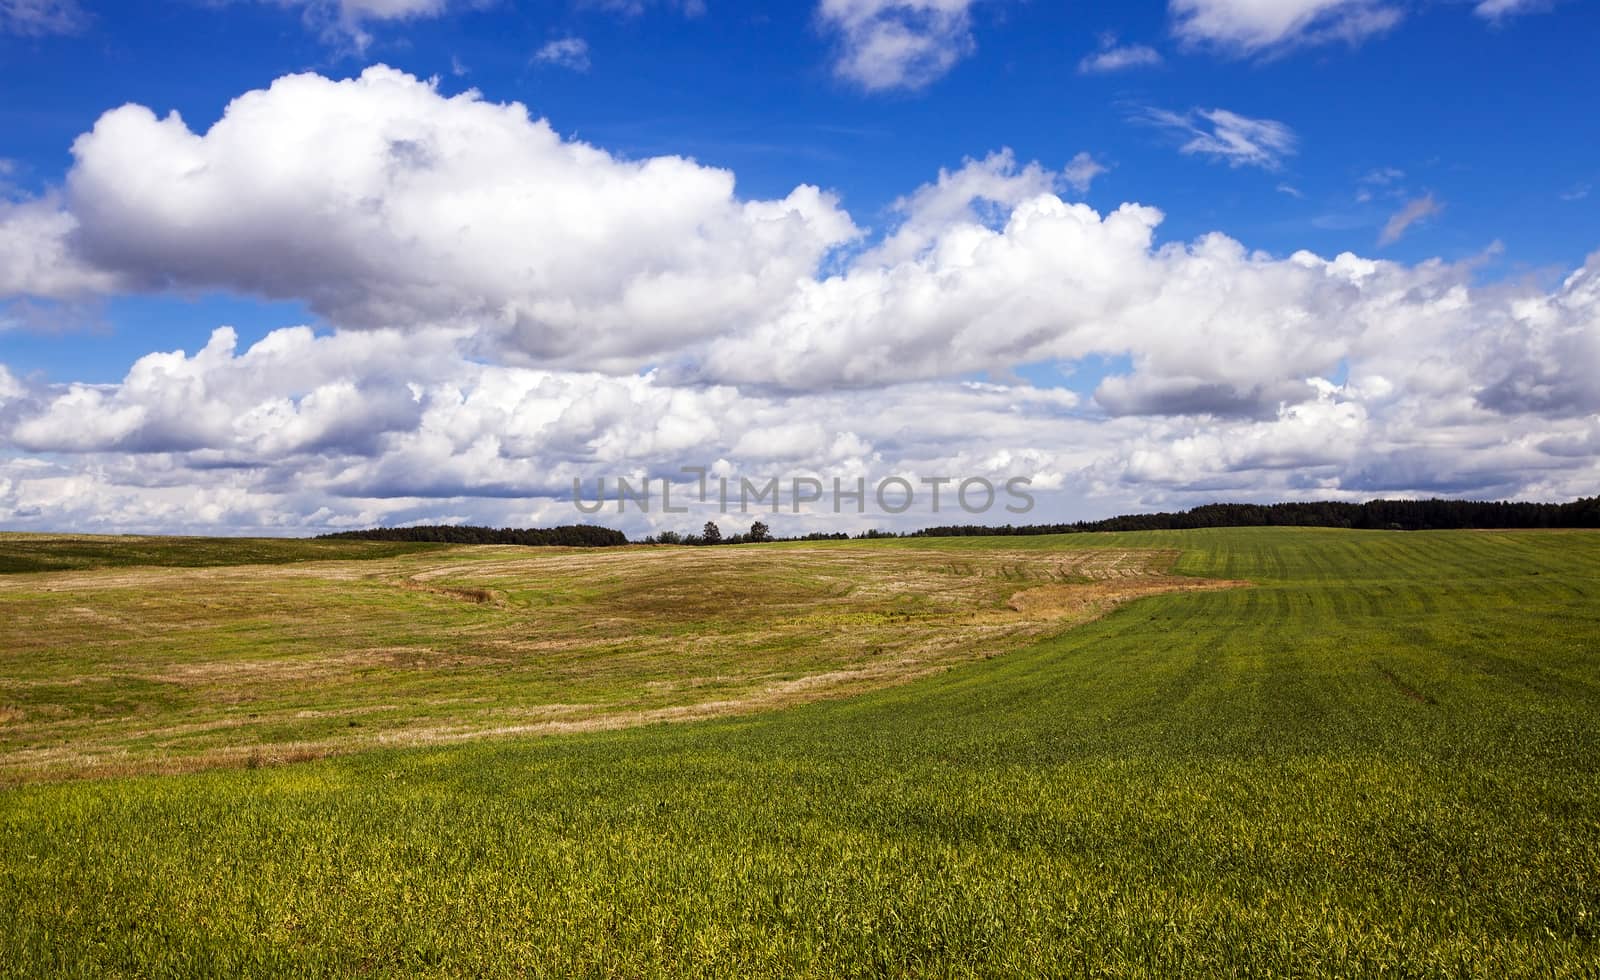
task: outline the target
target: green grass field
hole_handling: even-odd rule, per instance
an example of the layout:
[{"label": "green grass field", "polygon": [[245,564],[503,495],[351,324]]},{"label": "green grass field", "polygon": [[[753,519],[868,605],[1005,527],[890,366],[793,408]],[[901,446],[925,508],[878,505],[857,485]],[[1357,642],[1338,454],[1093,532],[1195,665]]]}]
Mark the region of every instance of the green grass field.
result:
[{"label": "green grass field", "polygon": [[[1213,531],[615,551],[563,573],[559,554],[509,562],[496,549],[348,552],[303,564],[211,569],[103,568],[90,556],[0,580],[6,718],[0,755],[0,970],[9,975],[902,976],[1595,976],[1600,945],[1600,534],[1232,529]],[[562,703],[585,704],[594,732],[502,723]],[[330,730],[368,721],[397,740],[444,728],[449,738],[405,747]],[[763,697],[790,682],[843,674],[852,679],[808,697]],[[1171,591],[1186,577],[1252,584],[1206,591]],[[325,757],[286,765],[274,746],[312,746]],[[319,698],[328,714],[296,719],[294,704]],[[349,657],[363,629],[383,655]],[[192,742],[174,730],[219,722]]]}]

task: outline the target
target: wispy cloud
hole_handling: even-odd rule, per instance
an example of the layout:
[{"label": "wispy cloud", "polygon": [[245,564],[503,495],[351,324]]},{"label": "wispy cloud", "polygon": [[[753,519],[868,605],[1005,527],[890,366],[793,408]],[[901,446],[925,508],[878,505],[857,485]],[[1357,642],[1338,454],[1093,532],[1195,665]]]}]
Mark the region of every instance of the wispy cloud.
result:
[{"label": "wispy cloud", "polygon": [[370,25],[402,23],[445,16],[457,10],[481,4],[481,0],[258,0],[279,7],[302,9],[305,23],[319,32],[324,42],[349,49],[356,54],[363,53],[374,40],[374,34],[368,29]]},{"label": "wispy cloud", "polygon": [[583,38],[569,37],[549,41],[534,54],[533,58],[535,62],[569,69],[574,71],[587,72],[591,66],[588,44]]},{"label": "wispy cloud", "polygon": [[0,34],[12,34],[26,36],[41,36],[76,33],[88,24],[88,17],[75,0],[0,0]]},{"label": "wispy cloud", "polygon": [[1562,200],[1571,202],[1581,200],[1588,197],[1592,189],[1592,184],[1585,182],[1581,182],[1558,195]]},{"label": "wispy cloud", "polygon": [[1383,228],[1379,238],[1379,245],[1389,245],[1398,241],[1412,225],[1438,214],[1443,210],[1443,205],[1436,201],[1433,194],[1429,193],[1409,201],[1401,210],[1390,217]]},{"label": "wispy cloud", "polygon": [[1222,108],[1198,109],[1183,113],[1149,107],[1138,119],[1190,137],[1180,147],[1180,153],[1206,156],[1233,166],[1255,166],[1270,170],[1280,169],[1284,157],[1297,153],[1297,138],[1290,126],[1274,120],[1251,118]]},{"label": "wispy cloud", "polygon": [[1184,42],[1242,56],[1268,54],[1296,47],[1342,42],[1354,45],[1369,37],[1389,30],[1403,18],[1400,5],[1382,0],[1170,0],[1173,33]]},{"label": "wispy cloud", "polygon": [[1277,191],[1297,199],[1305,199],[1305,194],[1296,187],[1287,183],[1279,183],[1276,187]]},{"label": "wispy cloud", "polygon": [[1554,5],[1555,0],[1479,0],[1474,7],[1474,13],[1481,18],[1497,22],[1503,19],[1524,14],[1546,11]]},{"label": "wispy cloud", "polygon": [[1078,68],[1079,74],[1093,74],[1110,73],[1142,67],[1151,67],[1163,64],[1162,56],[1154,48],[1140,44],[1119,45],[1117,35],[1108,33],[1099,37],[1099,50],[1081,59]]},{"label": "wispy cloud", "polygon": [[1363,204],[1369,203],[1380,197],[1392,199],[1405,199],[1409,194],[1403,183],[1407,172],[1389,165],[1370,170],[1358,179],[1355,200]]},{"label": "wispy cloud", "polygon": [[705,0],[581,0],[580,6],[592,7],[632,17],[642,16],[648,7],[656,5],[679,9],[686,16],[692,18],[703,16],[706,12]]},{"label": "wispy cloud", "polygon": [[[379,26],[393,26],[509,5],[500,0],[256,0],[260,3],[281,7],[301,9],[306,24],[319,32],[326,42],[351,49],[355,53],[362,54],[375,41],[373,30]],[[574,6],[594,9],[620,17],[637,17],[653,6],[676,10],[688,17],[698,17],[705,12],[704,0],[571,0]],[[76,5],[80,0],[0,0],[0,12],[12,5],[23,6]],[[206,5],[219,6],[240,0],[195,0]]]}]

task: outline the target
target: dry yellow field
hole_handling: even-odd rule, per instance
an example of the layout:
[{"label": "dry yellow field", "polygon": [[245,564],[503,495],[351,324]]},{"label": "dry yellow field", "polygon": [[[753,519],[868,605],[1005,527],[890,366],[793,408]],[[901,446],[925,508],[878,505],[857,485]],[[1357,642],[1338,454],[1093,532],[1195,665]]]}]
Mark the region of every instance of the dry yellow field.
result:
[{"label": "dry yellow field", "polygon": [[460,547],[372,559],[195,568],[133,567],[0,576],[0,705],[0,781],[297,761],[377,745],[440,743],[495,735],[571,732],[742,713],[887,686],[1000,652],[1090,619],[1128,599],[1163,592],[1224,587],[1238,583],[1172,575],[1171,549],[1088,548],[1055,552],[997,549],[896,549],[846,544],[708,549],[634,547],[602,550]]}]

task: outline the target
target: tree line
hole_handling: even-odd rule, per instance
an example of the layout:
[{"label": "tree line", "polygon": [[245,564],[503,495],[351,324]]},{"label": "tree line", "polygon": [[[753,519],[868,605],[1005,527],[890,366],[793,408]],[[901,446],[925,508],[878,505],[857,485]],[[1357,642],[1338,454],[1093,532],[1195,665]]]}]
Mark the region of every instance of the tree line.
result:
[{"label": "tree line", "polygon": [[1006,526],[958,525],[927,528],[905,534],[910,537],[939,537],[1033,535],[1115,531],[1178,530],[1215,527],[1288,526],[1395,530],[1600,528],[1600,496],[1562,504],[1449,500],[1377,500],[1360,503],[1332,502],[1299,502],[1262,505],[1227,503],[1209,504],[1183,511],[1119,516],[1102,520],[1055,524]]},{"label": "tree line", "polygon": [[[900,533],[873,529],[854,535],[856,539],[909,537],[1019,536],[1117,531],[1178,530],[1218,527],[1286,526],[1392,530],[1600,528],[1600,496],[1562,504],[1449,500],[1375,500],[1362,503],[1304,502],[1265,504],[1214,503],[1176,512],[1124,515],[1101,520],[1051,524],[1011,525],[947,525]],[[347,531],[320,535],[321,539],[586,547],[610,547],[631,543],[623,532],[603,527],[583,525],[520,529],[457,525],[431,525]],[[843,532],[813,532],[792,538],[775,538],[767,524],[758,520],[747,531],[725,535],[715,522],[707,521],[699,533],[684,534],[669,530],[646,537],[639,543],[696,546],[794,541],[844,540],[853,537]]]},{"label": "tree line", "polygon": [[466,525],[430,525],[348,531],[319,535],[320,539],[450,543],[455,544],[499,544],[533,546],[603,547],[624,545],[630,543],[624,533],[610,528],[586,525],[573,525],[548,528],[494,528]]}]

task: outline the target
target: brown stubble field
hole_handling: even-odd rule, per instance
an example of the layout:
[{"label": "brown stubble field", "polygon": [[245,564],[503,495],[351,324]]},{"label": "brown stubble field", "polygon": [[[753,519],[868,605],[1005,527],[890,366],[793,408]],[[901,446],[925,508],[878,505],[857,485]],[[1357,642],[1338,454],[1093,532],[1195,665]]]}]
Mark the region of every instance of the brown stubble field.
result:
[{"label": "brown stubble field", "polygon": [[1086,621],[1138,596],[1244,584],[1170,574],[1177,552],[1169,549],[892,549],[846,543],[715,549],[656,547],[595,550],[454,547],[397,555],[195,568],[141,566],[0,575],[0,783],[292,762],[379,746],[443,743],[491,736],[596,730],[745,713],[885,687],[997,654]]}]

